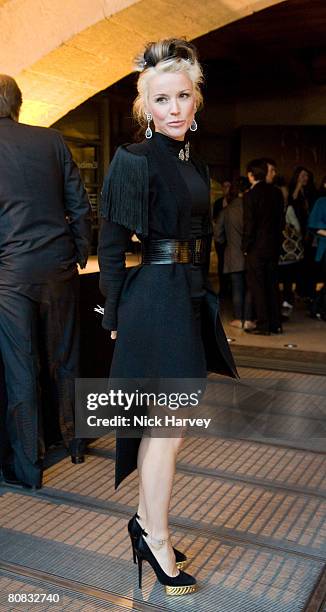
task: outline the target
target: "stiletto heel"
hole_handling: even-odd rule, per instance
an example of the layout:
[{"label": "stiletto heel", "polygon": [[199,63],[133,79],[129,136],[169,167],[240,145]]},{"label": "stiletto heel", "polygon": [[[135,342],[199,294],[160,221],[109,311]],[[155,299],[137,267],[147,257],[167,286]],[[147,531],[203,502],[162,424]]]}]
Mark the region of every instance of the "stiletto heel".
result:
[{"label": "stiletto heel", "polygon": [[[155,557],[144,538],[147,534],[143,529],[140,536],[136,541],[135,546],[138,563],[139,586],[141,589],[142,565],[142,561],[145,560],[150,564],[155,573],[158,580],[165,588],[166,593],[170,595],[183,595],[195,592],[197,587],[196,581],[194,577],[181,570],[177,576],[173,577],[166,574]],[[164,539],[160,542],[164,543]]]},{"label": "stiletto heel", "polygon": [[[135,543],[142,533],[142,529],[140,525],[137,520],[141,517],[136,513],[128,522],[128,530],[131,541],[132,548],[133,552],[133,560],[135,564],[136,562]],[[186,555],[181,552],[175,548],[173,548],[175,554],[176,560],[176,564],[178,569],[183,570],[189,564],[189,560]]]}]

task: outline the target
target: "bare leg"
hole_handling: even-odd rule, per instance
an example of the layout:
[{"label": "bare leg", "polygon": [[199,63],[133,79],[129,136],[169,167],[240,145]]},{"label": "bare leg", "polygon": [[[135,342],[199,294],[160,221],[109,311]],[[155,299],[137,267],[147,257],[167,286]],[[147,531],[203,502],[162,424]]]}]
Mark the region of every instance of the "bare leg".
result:
[{"label": "bare leg", "polygon": [[177,453],[181,445],[183,438],[161,438],[143,437],[138,452],[138,467],[140,483],[140,495],[139,514],[142,518],[141,523],[148,533],[146,541],[163,569],[169,576],[176,576],[178,571],[172,546],[169,540],[164,545],[157,545],[156,540],[164,540],[169,538],[168,519],[168,514],[175,471]]},{"label": "bare leg", "polygon": [[[139,497],[138,508],[137,513],[139,517],[138,521],[141,525],[144,529],[146,524],[147,512],[145,502],[145,498],[143,488],[140,477],[139,475]],[[138,461],[139,463],[139,458]]]}]

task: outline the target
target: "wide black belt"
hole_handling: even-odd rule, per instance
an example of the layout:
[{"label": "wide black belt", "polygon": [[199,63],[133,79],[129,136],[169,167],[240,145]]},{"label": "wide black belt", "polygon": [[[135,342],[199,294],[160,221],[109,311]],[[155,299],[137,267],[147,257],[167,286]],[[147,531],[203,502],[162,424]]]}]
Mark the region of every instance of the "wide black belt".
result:
[{"label": "wide black belt", "polygon": [[142,264],[156,264],[189,263],[195,265],[200,265],[205,263],[206,259],[206,248],[207,243],[205,238],[195,238],[190,240],[184,240],[168,239],[144,241],[142,244]]}]

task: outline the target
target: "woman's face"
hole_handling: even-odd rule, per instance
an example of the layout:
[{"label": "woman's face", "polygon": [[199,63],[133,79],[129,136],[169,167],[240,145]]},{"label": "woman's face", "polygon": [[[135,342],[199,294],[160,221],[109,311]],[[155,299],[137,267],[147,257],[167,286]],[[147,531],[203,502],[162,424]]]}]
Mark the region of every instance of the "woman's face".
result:
[{"label": "woman's face", "polygon": [[298,177],[298,181],[304,186],[306,186],[307,185],[309,180],[309,176],[307,172],[304,170],[302,170],[299,175]]},{"label": "woman's face", "polygon": [[196,109],[193,83],[189,77],[185,72],[163,73],[153,76],[149,82],[148,101],[148,107],[145,112],[151,112],[156,131],[178,140],[184,140],[185,133],[188,131],[193,120]]}]

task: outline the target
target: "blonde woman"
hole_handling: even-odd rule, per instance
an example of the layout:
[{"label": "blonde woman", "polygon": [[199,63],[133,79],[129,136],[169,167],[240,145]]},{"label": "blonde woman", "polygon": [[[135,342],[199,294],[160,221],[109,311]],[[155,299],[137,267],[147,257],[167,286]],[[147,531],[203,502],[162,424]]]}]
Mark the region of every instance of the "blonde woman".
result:
[{"label": "blonde woman", "polygon": [[[121,146],[115,154],[104,182],[102,197],[102,226],[99,245],[100,287],[106,298],[103,326],[116,341],[110,375],[117,378],[205,378],[208,368],[236,377],[235,366],[217,314],[217,300],[206,287],[205,271],[211,236],[209,178],[206,166],[194,156],[188,141],[189,131],[197,130],[196,113],[203,101],[200,87],[203,77],[194,46],[184,40],[170,39],[148,44],[137,60],[138,80],[138,95],[134,103],[134,115],[144,130],[144,140],[140,143]],[[142,560],[148,561],[168,594],[190,593],[196,589],[196,579],[182,570],[187,561],[186,556],[173,548],[169,534],[168,515],[177,455],[183,438],[179,437],[163,438],[158,437],[126,438],[118,436],[116,454],[116,486],[137,467],[139,476],[139,504],[137,513],[129,522],[128,528],[133,547],[134,559],[138,560],[140,587]],[[134,231],[142,242],[142,265],[125,271],[125,255],[130,237]],[[209,333],[203,324],[203,311],[211,313],[213,325]]]}]

